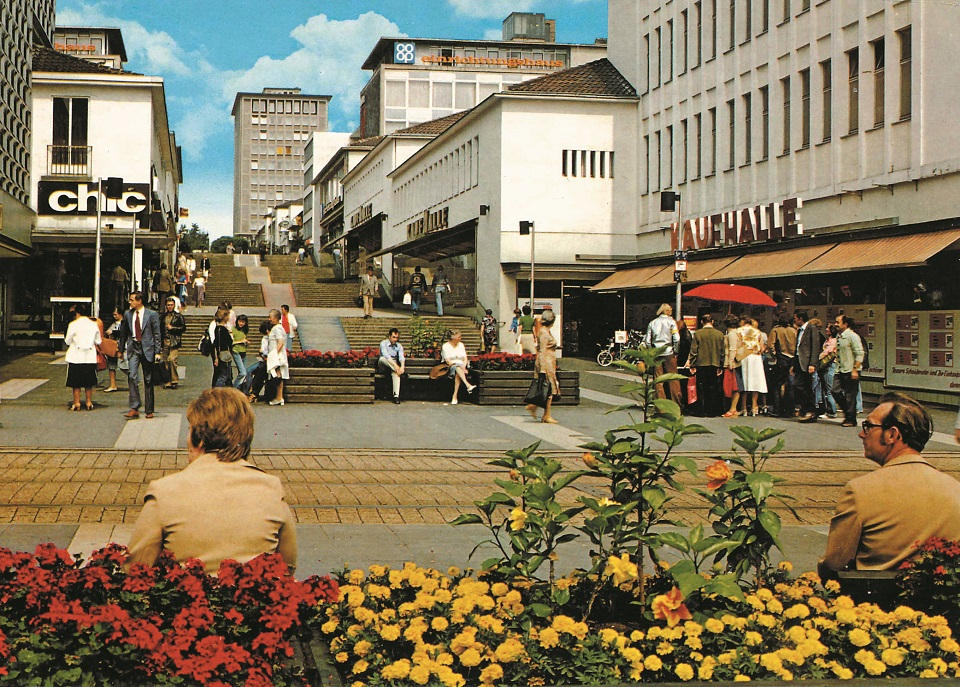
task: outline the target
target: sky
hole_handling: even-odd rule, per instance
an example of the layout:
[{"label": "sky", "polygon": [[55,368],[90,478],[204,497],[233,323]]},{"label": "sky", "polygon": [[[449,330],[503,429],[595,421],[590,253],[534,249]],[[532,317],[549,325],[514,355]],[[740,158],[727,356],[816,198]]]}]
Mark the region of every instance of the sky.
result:
[{"label": "sky", "polygon": [[607,35],[607,0],[323,0],[56,0],[58,26],[120,27],[128,57],[127,70],[164,77],[169,121],[183,150],[184,181],[180,193],[180,205],[190,209],[189,223],[196,222],[214,238],[232,233],[233,157],[233,120],[229,113],[237,91],[259,91],[266,87],[300,87],[304,93],[333,95],[328,114],[330,131],[354,131],[359,121],[359,92],[371,75],[359,67],[380,37],[500,39],[502,20],[512,11],[540,12],[557,21],[557,42],[588,43]]}]

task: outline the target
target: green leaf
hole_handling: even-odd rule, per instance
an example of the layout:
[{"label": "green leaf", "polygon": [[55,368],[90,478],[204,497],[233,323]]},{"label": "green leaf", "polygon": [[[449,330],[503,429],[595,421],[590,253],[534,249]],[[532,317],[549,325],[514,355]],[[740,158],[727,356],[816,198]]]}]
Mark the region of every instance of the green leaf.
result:
[{"label": "green leaf", "polygon": [[486,559],[482,562],[481,566],[483,570],[489,570],[493,568],[497,567],[501,560],[500,558],[494,557]]},{"label": "green leaf", "polygon": [[656,485],[653,485],[642,488],[642,500],[646,502],[651,509],[658,509],[665,502],[667,494],[664,489]]},{"label": "green leaf", "polygon": [[758,503],[762,503],[773,490],[773,480],[771,474],[760,472],[746,474],[746,481],[749,486],[754,498]]},{"label": "green leaf", "polygon": [[528,494],[532,495],[535,498],[542,500],[550,499],[554,497],[554,490],[547,484],[539,482],[528,485]]},{"label": "green leaf", "polygon": [[484,503],[500,504],[514,506],[516,505],[515,500],[506,494],[498,492],[495,492],[484,499]]},{"label": "green leaf", "polygon": [[562,606],[568,603],[570,599],[570,594],[569,589],[554,589],[552,593],[552,598],[555,604]]},{"label": "green leaf", "polygon": [[668,532],[661,532],[655,535],[661,543],[675,549],[685,553],[689,551],[689,543],[685,537],[680,533],[667,531]]},{"label": "green leaf", "polygon": [[684,573],[676,573],[672,568],[671,573],[676,583],[684,597],[688,596],[693,592],[703,587],[708,584],[708,580],[698,573],[694,572]]},{"label": "green leaf", "polygon": [[575,533],[568,533],[560,536],[556,539],[556,544],[561,544],[577,539],[579,535]]},{"label": "green leaf", "polygon": [[706,587],[707,591],[733,599],[742,600],[745,598],[742,590],[737,580],[736,576],[731,573],[719,575],[712,579]]},{"label": "green leaf", "polygon": [[483,520],[478,514],[472,513],[468,513],[460,515],[449,523],[455,526],[469,524],[483,524]]},{"label": "green leaf", "polygon": [[556,481],[553,485],[554,492],[557,492],[566,487],[574,481],[584,475],[589,473],[586,471],[576,471],[563,476]]},{"label": "green leaf", "polygon": [[781,522],[779,516],[773,511],[765,509],[759,512],[758,519],[761,525],[772,538],[778,549],[782,549],[778,539],[778,536],[781,530]]},{"label": "green leaf", "polygon": [[681,411],[679,405],[675,402],[669,399],[654,399],[653,404],[659,413],[672,418],[681,418]]},{"label": "green leaf", "polygon": [[553,610],[550,605],[539,603],[533,603],[529,604],[527,608],[532,612],[539,617],[546,618],[552,614]]},{"label": "green leaf", "polygon": [[692,476],[696,476],[698,473],[697,463],[691,458],[683,456],[674,456],[669,460],[675,467],[686,469]]}]

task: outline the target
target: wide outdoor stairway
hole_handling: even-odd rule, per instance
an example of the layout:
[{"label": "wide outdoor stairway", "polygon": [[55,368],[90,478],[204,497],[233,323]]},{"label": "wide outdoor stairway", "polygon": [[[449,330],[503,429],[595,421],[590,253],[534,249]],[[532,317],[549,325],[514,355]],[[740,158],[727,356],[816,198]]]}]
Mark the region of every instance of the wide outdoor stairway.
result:
[{"label": "wide outdoor stairway", "polygon": [[218,305],[225,300],[229,301],[235,309],[239,306],[264,306],[263,291],[259,284],[252,284],[247,281],[246,268],[234,266],[234,259],[233,255],[217,254],[208,254],[211,262],[211,273],[206,285],[205,300],[205,305]]},{"label": "wide outdoor stairway", "polygon": [[[359,350],[368,347],[378,347],[391,327],[396,327],[401,331],[400,342],[409,348],[411,321],[409,317],[377,317],[368,319],[348,317],[340,318],[341,325],[353,350]],[[454,316],[432,317],[422,318],[424,322],[430,323],[441,321],[448,330],[457,329],[461,331],[463,343],[469,355],[475,353],[482,347],[478,326],[468,317]]]},{"label": "wide outdoor stairway", "polygon": [[[198,354],[197,347],[202,334],[206,331],[212,319],[212,316],[186,313],[184,317],[186,325],[186,331],[182,337],[181,354]],[[254,361],[256,353],[259,349],[261,338],[259,331],[260,322],[267,318],[259,317],[249,317],[248,343],[246,360],[250,363]],[[302,349],[298,335],[293,342],[293,351],[298,352]]]},{"label": "wide outdoor stairway", "polygon": [[359,284],[354,280],[343,283],[333,281],[333,269],[328,266],[316,267],[308,260],[304,265],[296,266],[296,255],[269,255],[261,264],[269,268],[272,283],[288,283],[292,286],[297,307],[328,307],[332,308],[357,307],[357,297],[359,293]]}]

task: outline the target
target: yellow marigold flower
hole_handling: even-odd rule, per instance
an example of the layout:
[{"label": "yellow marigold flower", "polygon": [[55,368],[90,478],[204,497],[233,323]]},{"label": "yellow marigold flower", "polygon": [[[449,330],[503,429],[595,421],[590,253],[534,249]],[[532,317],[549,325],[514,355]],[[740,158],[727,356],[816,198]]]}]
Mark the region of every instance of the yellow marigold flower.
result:
[{"label": "yellow marigold flower", "polygon": [[717,662],[722,665],[730,665],[736,656],[737,653],[734,649],[730,651],[724,652],[717,656]]},{"label": "yellow marigold flower", "polygon": [[628,553],[623,553],[620,557],[610,556],[603,572],[603,577],[612,577],[614,584],[618,586],[625,583],[638,579],[638,568],[629,558]]},{"label": "yellow marigold flower", "polygon": [[385,566],[377,564],[373,564],[368,567],[369,573],[373,576],[377,577],[381,577],[385,575],[387,570]]},{"label": "yellow marigold flower", "polygon": [[488,595],[484,594],[477,597],[477,606],[481,609],[487,611],[491,610],[496,606],[494,599]]},{"label": "yellow marigold flower", "polygon": [[479,652],[474,648],[469,648],[462,653],[459,658],[461,664],[467,667],[477,666],[481,662],[482,658]]},{"label": "yellow marigold flower", "polygon": [[430,670],[426,665],[420,664],[412,667],[408,676],[410,680],[417,684],[423,685],[428,683],[430,679]]},{"label": "yellow marigold flower", "polygon": [[714,665],[712,664],[704,663],[699,666],[697,673],[697,677],[701,680],[708,681],[712,679],[714,670]]},{"label": "yellow marigold flower", "polygon": [[944,675],[947,669],[947,665],[945,661],[937,657],[935,657],[930,660],[930,668],[937,672],[938,675]]},{"label": "yellow marigold flower", "polygon": [[555,585],[557,589],[561,590],[565,590],[569,588],[574,584],[574,580],[564,577],[566,578],[560,578],[555,581]]},{"label": "yellow marigold flower", "polygon": [[522,508],[516,507],[510,512],[510,529],[514,531],[522,530],[525,526],[527,514]]},{"label": "yellow marigold flower", "polygon": [[464,687],[466,680],[461,674],[457,673],[447,666],[441,666],[437,672],[438,676],[445,687]]},{"label": "yellow marigold flower", "polygon": [[778,655],[774,653],[765,653],[760,656],[759,662],[762,666],[771,672],[778,673],[783,669],[782,661]]},{"label": "yellow marigold flower", "polygon": [[765,610],[765,605],[763,601],[759,599],[757,595],[748,594],[745,599],[748,604],[755,610],[760,611]]},{"label": "yellow marigold flower", "polygon": [[853,675],[853,671],[850,669],[833,662],[831,666],[831,670],[836,677],[843,680],[852,679]]},{"label": "yellow marigold flower", "polygon": [[630,640],[635,642],[642,641],[645,637],[644,633],[639,630],[633,630],[630,635]]},{"label": "yellow marigold flower", "polygon": [[558,645],[559,643],[559,633],[551,627],[543,628],[539,633],[539,643],[541,647],[548,649]]},{"label": "yellow marigold flower", "polygon": [[939,674],[935,671],[931,669],[925,669],[919,673],[919,677],[927,679],[928,678],[940,678]]},{"label": "yellow marigold flower", "polygon": [[346,595],[347,604],[352,608],[357,608],[361,606],[365,599],[365,594],[360,590],[355,588],[348,592]]},{"label": "yellow marigold flower", "polygon": [[366,683],[362,682],[364,681],[357,680],[357,681],[352,682],[350,687],[365,687]]},{"label": "yellow marigold flower", "polygon": [[354,663],[351,673],[356,674],[360,674],[366,671],[369,667],[369,663],[365,660],[361,659]]},{"label": "yellow marigold flower", "polygon": [[836,613],[836,621],[843,624],[855,624],[857,617],[854,610],[846,608],[839,608]]},{"label": "yellow marigold flower", "polygon": [[682,627],[683,629],[683,633],[692,637],[698,637],[704,632],[704,626],[697,622],[691,620],[684,623]]},{"label": "yellow marigold flower", "polygon": [[839,592],[840,588],[839,582],[831,579],[824,583],[824,588],[829,591],[834,592]]},{"label": "yellow marigold flower", "polygon": [[792,626],[787,629],[786,634],[787,638],[791,640],[795,644],[799,644],[807,639],[806,633],[803,627],[799,626]]},{"label": "yellow marigold flower", "polygon": [[569,633],[576,622],[568,616],[561,614],[554,616],[551,626],[556,631]]},{"label": "yellow marigold flower", "polygon": [[714,618],[708,618],[704,623],[704,627],[708,632],[715,633],[719,633],[723,631],[725,627],[723,622],[721,620]]},{"label": "yellow marigold flower", "polygon": [[777,650],[777,654],[781,660],[786,663],[790,663],[796,665],[801,665],[804,661],[804,656],[798,650],[784,647]]},{"label": "yellow marigold flower", "polygon": [[773,628],[777,623],[777,622],[774,616],[765,613],[757,614],[756,622],[763,627],[769,628]]},{"label": "yellow marigold flower", "polygon": [[642,660],[642,653],[635,647],[625,647],[621,649],[621,654],[624,659],[632,663],[634,663]]},{"label": "yellow marigold flower", "polygon": [[657,645],[656,649],[656,653],[661,656],[668,655],[674,652],[674,647],[671,643],[666,641],[662,641]]},{"label": "yellow marigold flower", "polygon": [[622,505],[618,502],[610,499],[605,496],[598,501],[598,505],[602,507],[607,507],[611,506]]},{"label": "yellow marigold flower", "polygon": [[653,655],[648,655],[645,659],[643,664],[645,669],[652,671],[659,671],[663,667],[663,663],[661,659],[657,656]]},{"label": "yellow marigold flower", "polygon": [[903,649],[897,648],[889,648],[881,651],[881,659],[887,666],[897,666],[904,662],[906,653]]},{"label": "yellow marigold flower", "polygon": [[481,672],[480,677],[480,682],[486,685],[491,685],[503,677],[503,670],[501,666],[495,663],[492,663],[484,668]]},{"label": "yellow marigold flower", "polygon": [[855,628],[846,633],[849,640],[854,646],[861,647],[867,646],[871,641],[871,637],[869,633],[860,628]]},{"label": "yellow marigold flower", "polygon": [[894,610],[894,614],[897,619],[903,621],[912,621],[918,616],[918,612],[909,607],[901,605]]},{"label": "yellow marigold flower", "polygon": [[362,583],[365,577],[364,571],[359,569],[355,569],[350,571],[350,572],[347,576],[349,583],[353,585],[358,585]]},{"label": "yellow marigold flower", "polygon": [[321,631],[325,634],[330,634],[334,632],[337,628],[339,624],[337,620],[333,619],[329,620],[321,625]]},{"label": "yellow marigold flower", "polygon": [[341,651],[336,654],[334,658],[339,663],[345,663],[349,658],[349,653]]},{"label": "yellow marigold flower", "polygon": [[684,644],[688,647],[694,650],[702,649],[703,645],[702,641],[699,636],[692,636],[694,637],[689,637],[685,640]]},{"label": "yellow marigold flower", "polygon": [[770,589],[766,588],[761,588],[756,591],[756,595],[759,599],[765,603],[770,601],[774,598],[772,593]]},{"label": "yellow marigold flower", "polygon": [[518,639],[510,638],[500,644],[494,652],[497,660],[502,663],[508,663],[516,660],[525,654],[525,650],[523,645]]},{"label": "yellow marigold flower", "polygon": [[618,635],[617,631],[611,628],[603,628],[599,631],[599,635],[601,639],[605,644],[609,644],[613,642]]},{"label": "yellow marigold flower", "polygon": [[388,680],[400,680],[406,678],[409,674],[411,667],[410,661],[404,658],[388,665],[381,669],[380,676]]},{"label": "yellow marigold flower", "polygon": [[509,588],[506,584],[501,582],[497,582],[491,586],[491,592],[494,596],[499,597],[503,596],[509,592]]},{"label": "yellow marigold flower", "polygon": [[770,613],[779,614],[783,612],[784,608],[782,604],[779,600],[774,598],[767,602],[766,606],[766,610],[770,612]]},{"label": "yellow marigold flower", "polygon": [[353,638],[359,635],[363,630],[362,626],[358,624],[352,624],[347,628],[346,633],[348,637]]},{"label": "yellow marigold flower", "polygon": [[812,608],[821,613],[825,612],[827,608],[827,604],[825,600],[821,598],[817,597],[812,597],[807,600],[807,605]]},{"label": "yellow marigold flower", "polygon": [[441,665],[448,666],[453,664],[454,658],[449,652],[443,652],[437,655],[436,662]]},{"label": "yellow marigold flower", "polygon": [[694,670],[688,663],[679,663],[674,670],[675,674],[683,681],[688,681],[694,677]]},{"label": "yellow marigold flower", "polygon": [[744,636],[744,641],[745,645],[750,646],[754,646],[762,643],[763,639],[761,634],[755,631],[747,631]]},{"label": "yellow marigold flower", "polygon": [[951,638],[943,638],[939,643],[939,648],[943,651],[950,653],[956,653],[960,652],[960,644]]},{"label": "yellow marigold flower", "polygon": [[784,618],[791,619],[804,619],[810,616],[810,610],[807,605],[800,603],[791,606],[784,611]]},{"label": "yellow marigold flower", "polygon": [[452,598],[452,593],[447,589],[438,589],[434,591],[434,596],[439,603],[445,604],[450,602]]},{"label": "yellow marigold flower", "polygon": [[379,632],[381,638],[387,641],[396,641],[400,636],[400,627],[397,625],[382,625]]},{"label": "yellow marigold flower", "polygon": [[793,565],[788,561],[781,561],[778,565],[778,569],[790,573],[793,569]]},{"label": "yellow marigold flower", "polygon": [[436,631],[442,631],[446,630],[449,625],[449,622],[446,618],[438,616],[433,618],[431,622],[431,628]]},{"label": "yellow marigold flower", "polygon": [[372,643],[366,640],[361,640],[355,644],[353,650],[355,655],[362,657],[366,656],[369,652],[372,647]]},{"label": "yellow marigold flower", "polygon": [[737,673],[734,677],[733,680],[735,682],[744,682],[751,681],[751,677]]}]

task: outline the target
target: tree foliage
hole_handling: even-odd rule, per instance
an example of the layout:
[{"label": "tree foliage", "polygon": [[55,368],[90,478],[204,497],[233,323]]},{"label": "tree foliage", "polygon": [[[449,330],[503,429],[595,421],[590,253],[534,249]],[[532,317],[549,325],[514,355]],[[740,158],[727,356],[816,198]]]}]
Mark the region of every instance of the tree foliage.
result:
[{"label": "tree foliage", "polygon": [[210,243],[208,233],[200,228],[197,223],[192,223],[188,230],[185,224],[181,224],[178,231],[180,236],[179,244],[181,252],[190,252],[209,249]]}]

